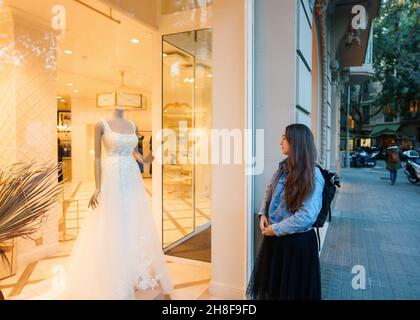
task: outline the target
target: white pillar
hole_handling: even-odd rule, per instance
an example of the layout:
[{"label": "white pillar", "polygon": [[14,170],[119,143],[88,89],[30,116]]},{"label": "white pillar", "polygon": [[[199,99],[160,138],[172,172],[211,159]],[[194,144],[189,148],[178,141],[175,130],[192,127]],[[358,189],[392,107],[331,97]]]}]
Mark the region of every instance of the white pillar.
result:
[{"label": "white pillar", "polygon": [[[275,0],[268,0],[260,1],[256,0],[255,5],[255,35],[254,93],[255,97],[254,107],[255,125],[256,129],[264,129],[264,173],[254,178],[255,190],[254,214],[258,211],[264,195],[265,187],[278,166],[279,161],[284,158],[281,152],[280,146],[282,130],[297,120],[296,109],[296,61],[297,57],[296,50],[296,1],[292,0],[279,1]],[[260,238],[260,233],[255,233],[257,248]],[[257,217],[254,223],[258,226]]]},{"label": "white pillar", "polygon": [[[246,245],[245,232],[245,165],[231,165],[213,165],[212,196],[212,279],[209,289],[211,295],[222,298],[235,299],[240,299],[244,297],[245,283],[245,271],[246,265],[244,249]],[[244,36],[245,24],[245,0],[214,0],[213,9],[213,117],[213,129],[244,129],[245,117],[245,95],[246,91],[245,74],[245,40]]]}]

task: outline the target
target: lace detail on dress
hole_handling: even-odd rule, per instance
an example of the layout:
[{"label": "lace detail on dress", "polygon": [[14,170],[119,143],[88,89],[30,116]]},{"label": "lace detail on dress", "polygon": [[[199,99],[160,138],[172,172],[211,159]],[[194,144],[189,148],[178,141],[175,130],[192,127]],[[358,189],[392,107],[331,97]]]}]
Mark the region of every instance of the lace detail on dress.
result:
[{"label": "lace detail on dress", "polygon": [[158,287],[159,287],[159,283],[160,277],[158,276],[153,276],[150,271],[148,267],[143,267],[145,268],[140,269],[140,276],[139,276],[137,284],[136,289],[143,291],[153,290]]},{"label": "lace detail on dress", "polygon": [[[139,256],[139,260],[138,275],[136,289],[143,291],[153,290],[160,286],[159,280],[161,280],[162,276],[161,274],[156,274],[156,269],[154,273],[153,268],[154,262],[150,254],[148,256],[147,249],[141,252]],[[140,238],[141,243],[147,243],[147,240],[144,236]]]}]

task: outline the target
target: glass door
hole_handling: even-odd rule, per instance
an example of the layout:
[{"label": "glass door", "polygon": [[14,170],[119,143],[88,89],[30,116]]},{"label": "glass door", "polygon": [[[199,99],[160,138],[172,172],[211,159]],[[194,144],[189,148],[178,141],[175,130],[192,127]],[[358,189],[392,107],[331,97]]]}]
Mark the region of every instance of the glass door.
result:
[{"label": "glass door", "polygon": [[163,127],[165,131],[163,143],[168,144],[170,139],[177,144],[175,148],[164,148],[163,181],[163,247],[168,250],[189,239],[209,226],[211,219],[211,180],[210,149],[209,140],[211,127],[212,95],[211,42],[211,29],[206,29],[163,36]]}]

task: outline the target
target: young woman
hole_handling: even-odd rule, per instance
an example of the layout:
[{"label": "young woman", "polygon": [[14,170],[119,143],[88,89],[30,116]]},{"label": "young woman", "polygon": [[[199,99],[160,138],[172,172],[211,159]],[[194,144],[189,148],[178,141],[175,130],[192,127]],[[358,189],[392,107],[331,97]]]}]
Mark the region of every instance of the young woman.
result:
[{"label": "young woman", "polygon": [[321,299],[320,268],[317,238],[312,226],[316,220],[322,205],[322,193],[324,185],[324,179],[320,171],[316,166],[316,150],[312,133],[309,128],[301,124],[294,124],[287,127],[282,137],[281,148],[287,159],[281,162],[269,185],[267,186],[265,196],[259,213],[260,221],[260,228],[264,238],[258,255],[247,291],[247,298],[266,300],[278,299],[294,300]]}]

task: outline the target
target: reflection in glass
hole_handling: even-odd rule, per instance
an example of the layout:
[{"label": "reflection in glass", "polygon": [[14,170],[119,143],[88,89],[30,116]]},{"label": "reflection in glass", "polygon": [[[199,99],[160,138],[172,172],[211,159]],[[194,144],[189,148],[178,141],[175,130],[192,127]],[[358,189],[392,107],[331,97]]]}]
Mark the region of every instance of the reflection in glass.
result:
[{"label": "reflection in glass", "polygon": [[212,5],[213,1],[214,0],[162,0],[161,3],[161,12],[163,15],[172,14],[178,12],[196,9],[198,9]]}]

